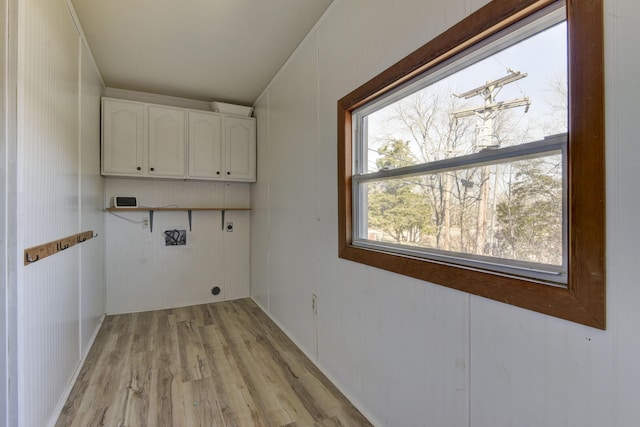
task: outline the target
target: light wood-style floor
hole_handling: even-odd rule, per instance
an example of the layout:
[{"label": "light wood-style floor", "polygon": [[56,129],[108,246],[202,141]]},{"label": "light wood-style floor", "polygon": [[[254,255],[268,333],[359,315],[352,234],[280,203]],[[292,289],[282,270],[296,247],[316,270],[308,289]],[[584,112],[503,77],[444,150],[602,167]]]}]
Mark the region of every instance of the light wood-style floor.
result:
[{"label": "light wood-style floor", "polygon": [[106,317],[56,426],[169,426],[173,427],[212,426],[283,426],[290,427],[313,426],[367,426],[371,425],[295,346],[251,299],[244,299],[175,309],[111,316]]}]

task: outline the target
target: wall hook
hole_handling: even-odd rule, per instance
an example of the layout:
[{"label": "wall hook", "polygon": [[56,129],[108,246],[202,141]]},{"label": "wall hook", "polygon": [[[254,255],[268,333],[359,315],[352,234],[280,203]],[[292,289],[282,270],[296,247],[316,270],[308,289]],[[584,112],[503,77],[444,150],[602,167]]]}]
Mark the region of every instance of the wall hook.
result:
[{"label": "wall hook", "polygon": [[92,236],[92,238],[94,238],[98,237],[99,234],[98,233],[94,233]]},{"label": "wall hook", "polygon": [[32,260],[31,255],[29,252],[25,252],[25,255],[27,263],[31,263],[35,262],[39,260],[39,254],[36,254],[35,258],[33,259]]}]

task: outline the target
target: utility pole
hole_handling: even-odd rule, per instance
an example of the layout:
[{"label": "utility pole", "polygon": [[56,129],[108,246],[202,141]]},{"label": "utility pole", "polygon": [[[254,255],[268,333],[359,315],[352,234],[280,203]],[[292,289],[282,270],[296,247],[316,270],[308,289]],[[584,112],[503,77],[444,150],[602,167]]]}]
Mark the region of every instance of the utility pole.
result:
[{"label": "utility pole", "polygon": [[[459,110],[451,113],[452,117],[456,119],[475,115],[479,119],[477,143],[475,149],[481,151],[499,148],[500,144],[495,135],[494,121],[498,114],[507,109],[525,106],[525,114],[531,105],[528,96],[507,101],[497,101],[496,97],[503,87],[528,76],[527,74],[507,68],[508,75],[488,82],[483,85],[461,94],[453,94],[459,98],[469,99],[476,96],[482,97],[484,101],[482,106],[475,107]],[[484,165],[481,171],[480,190],[476,234],[476,254],[485,254],[485,249],[487,222],[487,213],[489,190],[489,180],[490,176],[489,165]]]}]

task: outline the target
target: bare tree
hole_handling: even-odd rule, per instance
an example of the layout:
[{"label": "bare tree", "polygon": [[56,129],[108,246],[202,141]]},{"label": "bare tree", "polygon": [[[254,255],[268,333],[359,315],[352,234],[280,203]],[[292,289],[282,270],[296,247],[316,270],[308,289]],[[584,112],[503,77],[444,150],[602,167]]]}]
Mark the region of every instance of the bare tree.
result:
[{"label": "bare tree", "polygon": [[[451,96],[451,90],[442,90],[438,92],[432,91],[420,91],[398,103],[395,108],[392,120],[408,132],[411,142],[412,154],[415,158],[416,163],[425,163],[457,156],[470,150],[469,128],[473,125],[469,120],[454,120],[448,112],[463,106],[463,101]],[[451,250],[451,229],[452,225],[451,210],[451,200],[452,188],[455,178],[455,173],[443,173],[420,177],[417,183],[432,208],[436,247],[440,249]]]}]

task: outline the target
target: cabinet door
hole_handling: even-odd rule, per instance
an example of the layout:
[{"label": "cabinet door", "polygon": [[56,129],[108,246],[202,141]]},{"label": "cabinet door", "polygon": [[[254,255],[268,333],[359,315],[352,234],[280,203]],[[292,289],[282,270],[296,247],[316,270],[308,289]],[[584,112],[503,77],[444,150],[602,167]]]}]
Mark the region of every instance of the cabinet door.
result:
[{"label": "cabinet door", "polygon": [[222,179],[222,164],[221,160],[222,144],[222,121],[220,115],[210,113],[189,111],[189,118],[188,155],[188,177],[204,179]]},{"label": "cabinet door", "polygon": [[185,110],[171,107],[149,106],[148,112],[149,128],[149,149],[148,176],[169,177],[185,177]]},{"label": "cabinet door", "polygon": [[227,179],[245,181],[255,181],[256,157],[256,141],[255,118],[229,117],[224,117],[225,136],[224,147],[225,169],[224,174]]},{"label": "cabinet door", "polygon": [[133,102],[108,99],[103,99],[102,144],[102,174],[107,175],[145,175],[147,166],[145,160],[145,135],[144,120],[145,104]]}]

